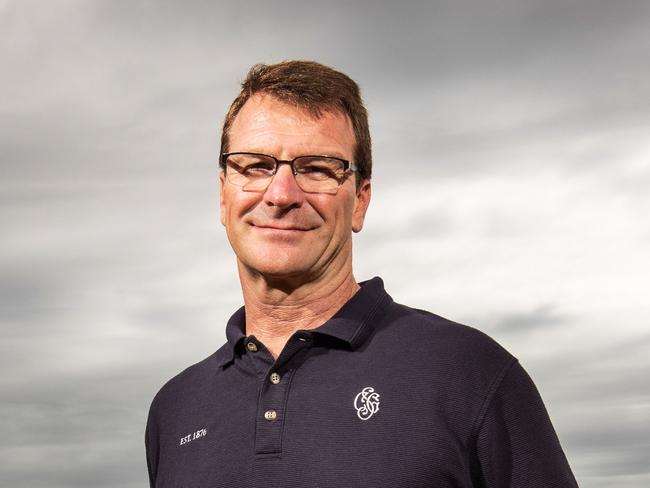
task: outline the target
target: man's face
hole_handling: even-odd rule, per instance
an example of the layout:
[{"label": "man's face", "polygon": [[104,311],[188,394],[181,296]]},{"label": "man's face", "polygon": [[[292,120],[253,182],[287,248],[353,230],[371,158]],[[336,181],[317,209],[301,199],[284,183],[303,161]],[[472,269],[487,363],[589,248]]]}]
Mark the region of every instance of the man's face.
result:
[{"label": "man's face", "polygon": [[[357,191],[354,174],[343,182],[336,193],[305,193],[298,186],[289,165],[282,164],[265,191],[246,191],[227,182],[221,173],[221,221],[240,264],[249,270],[271,277],[311,278],[329,272],[341,272],[351,261],[351,231],[360,232],[370,197],[370,183],[365,180]],[[268,95],[256,94],[247,101],[232,124],[229,136],[229,152],[252,152],[268,154],[282,160],[289,160],[301,155],[322,155],[335,156],[352,161],[355,143],[352,125],[348,117],[339,112],[326,112],[317,120],[306,111],[284,103]]]}]

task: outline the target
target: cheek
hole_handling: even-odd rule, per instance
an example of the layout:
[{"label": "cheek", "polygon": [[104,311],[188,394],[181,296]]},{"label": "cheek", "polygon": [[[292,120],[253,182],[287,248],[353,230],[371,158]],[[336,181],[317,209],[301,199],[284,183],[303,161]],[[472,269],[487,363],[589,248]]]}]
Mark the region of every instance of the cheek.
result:
[{"label": "cheek", "polygon": [[328,195],[318,196],[310,202],[315,211],[320,214],[322,218],[328,225],[334,233],[341,235],[351,232],[352,222],[352,215],[354,207],[354,196],[346,192],[345,194],[341,193],[333,196]]},{"label": "cheek", "polygon": [[248,194],[240,191],[235,192],[226,190],[222,203],[221,209],[222,213],[222,219],[225,220],[224,225],[236,225],[241,218],[242,218],[255,207],[259,200],[253,193]]}]

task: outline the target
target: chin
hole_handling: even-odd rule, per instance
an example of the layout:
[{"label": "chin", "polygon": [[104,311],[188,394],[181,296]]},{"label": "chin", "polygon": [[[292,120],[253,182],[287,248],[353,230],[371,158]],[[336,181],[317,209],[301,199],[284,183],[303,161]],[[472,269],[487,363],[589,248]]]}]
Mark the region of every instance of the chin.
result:
[{"label": "chin", "polygon": [[252,268],[258,273],[271,278],[288,278],[304,276],[310,273],[309,267],[306,267],[304,263],[274,263],[273,265],[265,266],[260,266]]},{"label": "chin", "polygon": [[285,253],[275,251],[265,256],[263,252],[250,257],[252,259],[240,259],[243,265],[255,273],[261,274],[266,277],[279,279],[305,276],[309,275],[314,263],[310,257],[303,254]]}]

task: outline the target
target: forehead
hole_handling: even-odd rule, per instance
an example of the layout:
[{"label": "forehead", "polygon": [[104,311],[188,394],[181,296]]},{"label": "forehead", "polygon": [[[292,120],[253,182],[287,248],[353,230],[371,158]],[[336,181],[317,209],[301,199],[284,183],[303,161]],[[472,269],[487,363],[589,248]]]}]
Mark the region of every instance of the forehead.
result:
[{"label": "forehead", "polygon": [[269,95],[255,94],[244,104],[230,128],[228,150],[232,152],[239,151],[264,152],[280,158],[288,158],[303,154],[319,154],[337,156],[347,159],[352,159],[355,143],[355,138],[351,122],[348,116],[339,111],[325,111],[316,119],[307,110],[281,101]]}]

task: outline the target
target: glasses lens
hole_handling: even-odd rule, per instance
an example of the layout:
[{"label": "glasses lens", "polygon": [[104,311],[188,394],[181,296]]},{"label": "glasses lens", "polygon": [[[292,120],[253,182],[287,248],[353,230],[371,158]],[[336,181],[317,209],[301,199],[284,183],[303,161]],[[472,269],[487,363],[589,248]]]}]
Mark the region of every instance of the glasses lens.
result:
[{"label": "glasses lens", "polygon": [[345,176],[344,162],[334,158],[307,156],[296,158],[295,163],[296,179],[299,185],[304,191],[311,192],[323,192],[337,190]]},{"label": "glasses lens", "polygon": [[229,182],[246,190],[257,190],[266,188],[273,176],[276,164],[273,158],[263,155],[243,153],[229,155],[226,160],[226,176]]}]

